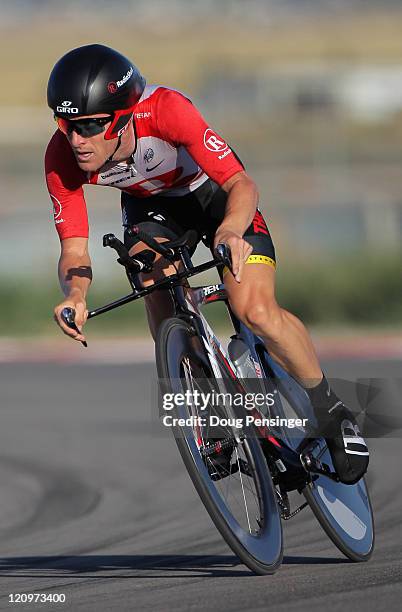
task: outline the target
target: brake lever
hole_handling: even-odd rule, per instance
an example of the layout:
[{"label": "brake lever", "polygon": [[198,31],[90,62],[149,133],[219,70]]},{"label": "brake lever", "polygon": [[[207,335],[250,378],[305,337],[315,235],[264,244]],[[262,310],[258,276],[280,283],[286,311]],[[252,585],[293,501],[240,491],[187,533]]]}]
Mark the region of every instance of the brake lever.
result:
[{"label": "brake lever", "polygon": [[[77,326],[75,322],[75,310],[69,307],[65,307],[62,311],[61,313],[61,317],[66,325],[79,333],[81,333]],[[86,341],[81,341],[84,347],[88,346]]]},{"label": "brake lever", "polygon": [[227,244],[223,243],[219,243],[216,247],[215,249],[215,253],[218,259],[231,271],[232,271],[232,265],[231,250],[229,246]]}]

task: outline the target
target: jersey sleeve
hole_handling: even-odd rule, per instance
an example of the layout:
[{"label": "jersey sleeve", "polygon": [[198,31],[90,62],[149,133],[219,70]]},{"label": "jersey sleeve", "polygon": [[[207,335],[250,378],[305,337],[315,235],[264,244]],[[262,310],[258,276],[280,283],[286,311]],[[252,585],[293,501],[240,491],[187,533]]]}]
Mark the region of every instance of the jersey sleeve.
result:
[{"label": "jersey sleeve", "polygon": [[50,197],[53,205],[54,219],[55,226],[61,240],[73,237],[88,237],[89,233],[87,210],[82,186],[87,180],[86,173],[80,170],[75,160],[74,155],[68,142],[61,132],[57,131],[50,141],[45,154],[45,169],[46,181]]},{"label": "jersey sleeve", "polygon": [[159,97],[158,106],[158,127],[162,135],[175,146],[183,145],[194,160],[212,180],[221,186],[236,173],[244,170],[244,167],[239,159],[222,137],[213,130],[190,100],[177,91],[165,89]]}]

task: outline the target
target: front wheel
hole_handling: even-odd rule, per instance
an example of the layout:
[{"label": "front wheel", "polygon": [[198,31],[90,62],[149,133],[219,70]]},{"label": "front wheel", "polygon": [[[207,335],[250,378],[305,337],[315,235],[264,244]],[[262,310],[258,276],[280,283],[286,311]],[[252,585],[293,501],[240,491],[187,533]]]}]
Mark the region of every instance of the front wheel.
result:
[{"label": "front wheel", "polygon": [[[172,412],[173,417],[184,418],[187,424],[174,427],[175,439],[186,468],[203,503],[214,523],[227,543],[244,564],[257,574],[271,574],[281,565],[283,553],[281,520],[271,477],[257,437],[233,425],[233,412],[226,406],[209,404],[203,411],[194,399],[195,392],[216,391],[220,393],[223,389],[230,394],[231,384],[229,380],[222,379],[216,380],[211,374],[205,351],[198,336],[193,333],[189,324],[179,318],[171,318],[163,322],[159,329],[156,342],[156,362],[163,393],[183,394],[190,392],[186,405],[176,407]],[[211,426],[219,422],[218,428]]]}]

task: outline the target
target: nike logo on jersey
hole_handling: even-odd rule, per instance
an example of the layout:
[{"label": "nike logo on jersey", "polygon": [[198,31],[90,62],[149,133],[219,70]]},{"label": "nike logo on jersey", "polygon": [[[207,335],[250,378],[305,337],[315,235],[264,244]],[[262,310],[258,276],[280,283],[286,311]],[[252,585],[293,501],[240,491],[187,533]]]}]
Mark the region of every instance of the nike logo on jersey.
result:
[{"label": "nike logo on jersey", "polygon": [[152,167],[146,168],[146,172],[150,172],[152,171],[162,164],[164,160],[164,159],[159,162],[159,163]]},{"label": "nike logo on jersey", "polygon": [[166,221],[166,218],[162,215],[159,212],[158,214],[153,211],[150,211],[146,214],[149,216],[158,221]]}]

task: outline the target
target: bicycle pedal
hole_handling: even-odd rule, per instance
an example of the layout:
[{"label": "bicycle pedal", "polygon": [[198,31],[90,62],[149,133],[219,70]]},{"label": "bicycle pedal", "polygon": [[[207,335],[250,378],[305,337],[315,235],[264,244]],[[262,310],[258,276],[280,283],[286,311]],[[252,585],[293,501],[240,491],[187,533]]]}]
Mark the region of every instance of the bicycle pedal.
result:
[{"label": "bicycle pedal", "polygon": [[330,467],[327,464],[319,462],[311,453],[300,453],[300,459],[301,463],[305,470],[310,474],[319,475],[323,475],[328,477],[336,482],[339,482],[339,478],[336,472],[331,471]]}]

